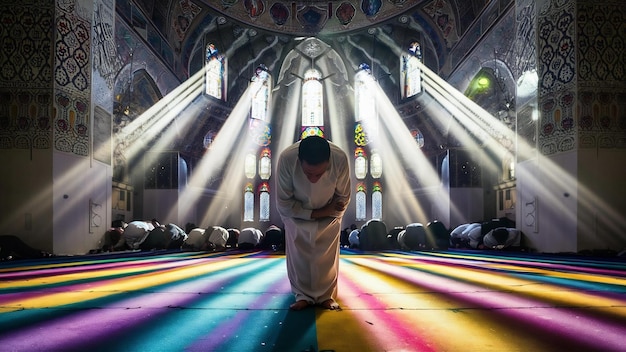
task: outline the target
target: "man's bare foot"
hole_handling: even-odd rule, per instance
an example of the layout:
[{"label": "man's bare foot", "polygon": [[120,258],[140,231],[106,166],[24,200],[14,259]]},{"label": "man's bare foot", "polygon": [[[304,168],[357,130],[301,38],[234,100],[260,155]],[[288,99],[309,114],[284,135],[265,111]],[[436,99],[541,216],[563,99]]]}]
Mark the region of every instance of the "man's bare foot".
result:
[{"label": "man's bare foot", "polygon": [[306,308],[311,304],[308,301],[304,300],[299,300],[289,306],[290,310],[298,311]]},{"label": "man's bare foot", "polygon": [[340,306],[332,299],[328,299],[319,304],[321,307],[330,310],[336,310],[340,309]]}]

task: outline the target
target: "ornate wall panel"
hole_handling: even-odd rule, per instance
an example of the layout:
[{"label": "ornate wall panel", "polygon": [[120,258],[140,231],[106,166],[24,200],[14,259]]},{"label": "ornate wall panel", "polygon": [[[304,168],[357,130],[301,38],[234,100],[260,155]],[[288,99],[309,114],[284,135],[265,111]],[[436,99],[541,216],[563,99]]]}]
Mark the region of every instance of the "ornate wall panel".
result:
[{"label": "ornate wall panel", "polygon": [[56,113],[54,117],[54,145],[56,150],[88,157],[90,150],[89,140],[90,132],[91,66],[90,68],[91,12],[81,7],[78,2],[70,1],[57,1],[55,22],[56,40],[54,44],[55,61],[54,72],[54,79],[55,87],[54,102]]},{"label": "ornate wall panel", "polygon": [[578,110],[577,114],[579,130],[579,142],[580,148],[626,148],[626,44],[626,38],[623,31],[626,20],[626,8],[621,1],[596,1],[580,4],[577,9],[578,47]]},{"label": "ornate wall panel", "polygon": [[37,0],[26,0],[0,4],[0,41],[2,48],[0,55],[0,149],[49,149],[51,144],[50,132],[52,109],[51,84],[52,36],[51,27],[55,7],[49,1]]},{"label": "ornate wall panel", "polygon": [[[537,19],[535,1],[533,0],[516,1],[516,11],[515,16],[516,32],[514,53],[516,54],[511,68],[513,72],[516,82],[518,82],[516,102],[517,111],[517,131],[519,138],[526,142],[528,146],[536,146],[537,138],[537,122],[534,118],[536,115],[535,108],[537,92],[537,86],[535,82],[526,82],[527,78],[521,76],[536,73],[537,65],[537,53],[536,42],[537,38],[536,23]],[[519,162],[523,161],[530,156],[525,153],[521,153],[517,155]],[[520,86],[519,80],[524,78],[524,86]],[[535,83],[531,87],[530,83]]]},{"label": "ornate wall panel", "polygon": [[575,71],[576,67],[575,46],[575,6],[574,2],[563,0],[545,2],[538,7],[538,53],[539,99],[540,118],[539,133],[539,149],[542,154],[547,155],[568,151],[576,148],[576,131],[574,117],[574,105],[576,96],[574,92],[576,86]]}]

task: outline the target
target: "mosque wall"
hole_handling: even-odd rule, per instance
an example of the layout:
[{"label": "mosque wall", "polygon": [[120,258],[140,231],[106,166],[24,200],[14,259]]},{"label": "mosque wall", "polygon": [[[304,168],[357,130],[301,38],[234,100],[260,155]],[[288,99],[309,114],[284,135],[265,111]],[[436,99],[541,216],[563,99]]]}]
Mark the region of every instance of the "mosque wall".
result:
[{"label": "mosque wall", "polygon": [[[216,197],[212,189],[199,189],[198,207],[190,211],[171,190],[143,192],[143,172],[133,169],[139,159],[125,159],[124,152],[132,141],[116,134],[202,66],[204,48],[198,43],[219,38],[230,58],[229,102],[211,102],[198,111],[182,111],[195,121],[192,128],[179,134],[167,148],[177,149],[193,169],[196,156],[201,158],[203,137],[210,131],[217,133],[247,87],[255,66],[262,62],[291,84],[298,84],[285,55],[297,44],[276,33],[266,33],[234,23],[220,23],[216,13],[207,13],[192,4],[176,4],[171,20],[160,16],[158,24],[128,1],[98,0],[59,1],[26,0],[0,5],[15,21],[3,21],[0,30],[5,46],[0,56],[0,161],[20,171],[1,176],[0,228],[9,230],[33,246],[57,253],[83,253],[96,247],[111,221],[111,182],[113,165],[122,165],[135,181],[123,178],[119,182],[135,183],[136,218],[167,217],[161,222],[200,222]],[[324,63],[330,74],[341,60],[340,73],[324,82],[336,96],[333,104],[350,105],[352,72],[362,61],[375,64],[380,83],[408,126],[428,133],[423,151],[431,156],[441,152],[447,133],[425,123],[441,114],[427,115],[419,104],[397,101],[398,54],[409,32],[433,34],[424,40],[425,62],[461,91],[481,68],[502,69],[508,91],[524,75],[535,70],[539,74],[540,91],[517,99],[516,127],[524,148],[517,151],[516,177],[518,197],[517,222],[534,249],[549,252],[578,251],[582,249],[624,246],[626,199],[623,188],[625,152],[624,53],[620,29],[626,16],[619,0],[567,2],[520,0],[512,8],[509,1],[491,2],[477,23],[456,21],[448,5],[443,16],[431,7],[407,11],[407,16],[373,28],[324,38],[336,54],[331,62]],[[481,189],[442,190],[448,199],[425,204],[424,216],[455,222],[469,221],[489,213],[482,205],[492,207],[486,186]],[[407,217],[393,212],[395,198],[386,193],[388,228],[398,225]],[[277,89],[279,117],[283,120],[285,102],[295,99],[286,86]],[[351,107],[332,117],[332,122],[349,125]],[[122,113],[126,103],[134,106],[130,119]],[[152,139],[141,128],[133,138]],[[276,143],[288,144],[292,138],[275,138]],[[241,215],[239,210],[228,215],[228,222]],[[431,199],[444,195],[422,190]],[[343,138],[350,142],[350,129]],[[464,210],[454,214],[454,205]],[[559,175],[576,175],[570,180]],[[346,217],[354,217],[352,208]]]},{"label": "mosque wall", "polygon": [[[109,85],[94,84],[94,71],[100,79],[102,71],[94,70],[94,57],[98,57],[96,68],[105,69],[99,55],[92,56],[93,51],[103,52],[103,46],[110,45],[103,37],[94,42],[94,25],[101,28],[114,25],[112,2],[83,0],[73,2],[57,1],[55,8],[54,33],[55,31],[53,78],[53,104],[55,112],[53,119],[53,164],[52,168],[53,250],[54,254],[66,254],[87,253],[90,249],[97,248],[103,234],[108,228],[111,221],[111,181],[110,149],[105,151],[111,133],[105,129],[111,114],[104,113],[111,110],[111,104],[104,103],[111,94],[112,80]],[[96,105],[101,110],[98,123],[104,122],[104,128],[95,122],[94,113]],[[95,86],[102,98],[92,100],[92,90]],[[94,154],[94,143],[97,139],[99,152]]]},{"label": "mosque wall", "polygon": [[[623,161],[625,152],[623,140],[626,135],[624,125],[619,122],[624,117],[623,100],[619,98],[624,92],[623,56],[624,52],[619,29],[625,19],[623,9],[614,1],[595,2],[579,1],[575,2],[537,2],[539,98],[538,147],[542,174],[550,178],[558,177],[559,182],[545,184],[536,189],[540,210],[542,201],[562,210],[554,215],[541,211],[540,230],[535,238],[550,236],[557,242],[548,247],[571,247],[574,252],[601,248],[619,251],[626,246],[625,224],[624,215],[625,211],[624,194],[618,180],[626,176],[624,168],[608,160]],[[570,231],[570,221],[576,224],[575,231]]]},{"label": "mosque wall", "polygon": [[52,207],[52,168],[53,160],[52,119],[54,114],[52,89],[54,33],[51,29],[54,22],[55,6],[50,1],[27,0],[25,1],[3,1],[0,5],[2,20],[0,30],[3,46],[0,55],[0,161],[6,169],[0,177],[0,230],[2,235],[16,235],[28,244],[49,251],[53,250],[52,235],[53,214]]},{"label": "mosque wall", "polygon": [[593,1],[585,0],[576,2],[576,30],[577,86],[574,117],[574,128],[577,132],[579,197],[578,204],[579,211],[578,244],[579,250],[587,250],[596,248],[609,249],[620,251],[626,247],[626,190],[623,185],[626,178],[626,170],[623,166],[626,161],[626,73],[623,66],[626,61],[625,39],[623,29],[626,22],[626,11],[622,1]]}]

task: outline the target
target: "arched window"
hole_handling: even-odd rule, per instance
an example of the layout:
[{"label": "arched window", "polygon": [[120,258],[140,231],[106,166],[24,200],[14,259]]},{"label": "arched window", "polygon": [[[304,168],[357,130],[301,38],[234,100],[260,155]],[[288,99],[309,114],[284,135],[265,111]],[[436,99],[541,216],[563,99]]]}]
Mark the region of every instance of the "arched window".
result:
[{"label": "arched window", "polygon": [[361,180],[365,178],[367,174],[367,156],[365,150],[361,147],[357,147],[354,152],[355,162],[355,175],[357,179]]},{"label": "arched window", "polygon": [[218,99],[226,100],[225,88],[226,86],[226,58],[220,54],[214,44],[209,44],[206,49],[205,68],[205,93]]},{"label": "arched window", "polygon": [[374,182],[372,189],[372,219],[382,219],[383,214],[382,213],[383,206],[382,189],[380,182]]},{"label": "arched window", "polygon": [[303,87],[302,88],[302,127],[316,126],[320,127],[324,125],[323,110],[323,87],[320,81],[321,75],[317,70],[312,68],[305,72]]},{"label": "arched window", "polygon": [[374,83],[370,68],[367,64],[362,64],[359,66],[359,70],[355,75],[355,121],[360,121],[366,125],[369,131],[376,129],[377,116],[375,98],[371,86]]},{"label": "arched window", "polygon": [[254,221],[254,202],[253,183],[248,182],[244,189],[244,207],[243,222],[250,222]]},{"label": "arched window", "polygon": [[377,150],[373,150],[372,153],[370,160],[370,173],[372,177],[372,178],[377,179],[381,177],[383,172],[382,159],[380,155]]},{"label": "arched window", "polygon": [[366,188],[365,184],[361,182],[357,184],[356,191],[355,199],[356,205],[356,221],[365,221],[367,218],[367,201]]},{"label": "arched window", "polygon": [[303,127],[300,139],[303,139],[310,136],[315,136],[324,137],[324,130],[319,127]]},{"label": "arched window", "polygon": [[216,136],[216,135],[215,131],[211,130],[209,130],[205,135],[203,141],[203,145],[205,149],[209,149],[214,141]]},{"label": "arched window", "polygon": [[247,178],[250,179],[254,178],[256,175],[256,156],[252,151],[248,153],[247,153],[244,160],[244,173]]},{"label": "arched window", "polygon": [[410,45],[408,50],[401,57],[401,97],[404,99],[409,98],[420,93],[421,91],[421,78],[420,76],[421,72],[418,65],[422,60],[421,46],[418,41],[413,41]]},{"label": "arched window", "polygon": [[270,221],[270,190],[268,182],[263,182],[259,187],[259,221]]},{"label": "arched window", "polygon": [[419,148],[422,148],[424,145],[424,137],[420,130],[418,129],[414,129],[410,131],[411,134],[415,140]]},{"label": "arched window", "polygon": [[260,176],[262,180],[267,180],[270,178],[271,174],[271,152],[269,148],[263,148],[260,154],[259,163],[259,176]]},{"label": "arched window", "polygon": [[269,108],[269,104],[271,100],[272,80],[270,73],[265,65],[261,64],[255,71],[255,75],[252,79],[252,83],[251,87],[252,91],[251,112],[250,118],[264,121],[268,121]]}]

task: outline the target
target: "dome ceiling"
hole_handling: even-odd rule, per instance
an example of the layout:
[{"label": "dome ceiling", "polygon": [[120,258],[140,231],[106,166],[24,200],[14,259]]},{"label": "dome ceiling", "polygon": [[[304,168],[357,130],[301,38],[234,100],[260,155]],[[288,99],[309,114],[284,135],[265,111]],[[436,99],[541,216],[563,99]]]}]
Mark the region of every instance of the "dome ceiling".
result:
[{"label": "dome ceiling", "polygon": [[206,5],[227,16],[255,27],[297,35],[328,34],[335,34],[362,28],[387,20],[420,4],[423,1],[395,0],[327,1],[292,1],[232,0],[210,1],[205,0]]},{"label": "dome ceiling", "polygon": [[[145,37],[146,42],[162,60],[176,70],[182,79],[201,69],[205,56],[204,51],[207,43],[215,43],[222,53],[228,54],[228,70],[229,100],[222,104],[212,104],[205,128],[198,129],[201,134],[219,125],[247,86],[254,69],[259,63],[265,64],[276,78],[291,72],[291,66],[282,64],[287,54],[293,50],[299,50],[305,38],[316,37],[335,51],[348,70],[355,70],[362,62],[370,65],[381,88],[388,93],[410,130],[420,130],[428,142],[425,148],[437,152],[440,145],[445,145],[446,134],[442,132],[429,114],[420,114],[424,106],[437,103],[425,96],[418,105],[413,101],[400,101],[397,95],[399,65],[398,48],[404,48],[409,40],[417,39],[421,42],[425,65],[444,77],[451,66],[448,60],[451,51],[457,49],[456,58],[462,57],[462,51],[469,49],[469,44],[459,49],[457,45],[484,10],[498,13],[501,3],[484,0],[360,0],[344,1],[216,0],[117,0],[116,5],[117,13],[131,22],[136,31]],[[317,59],[301,49],[309,59]]]}]

